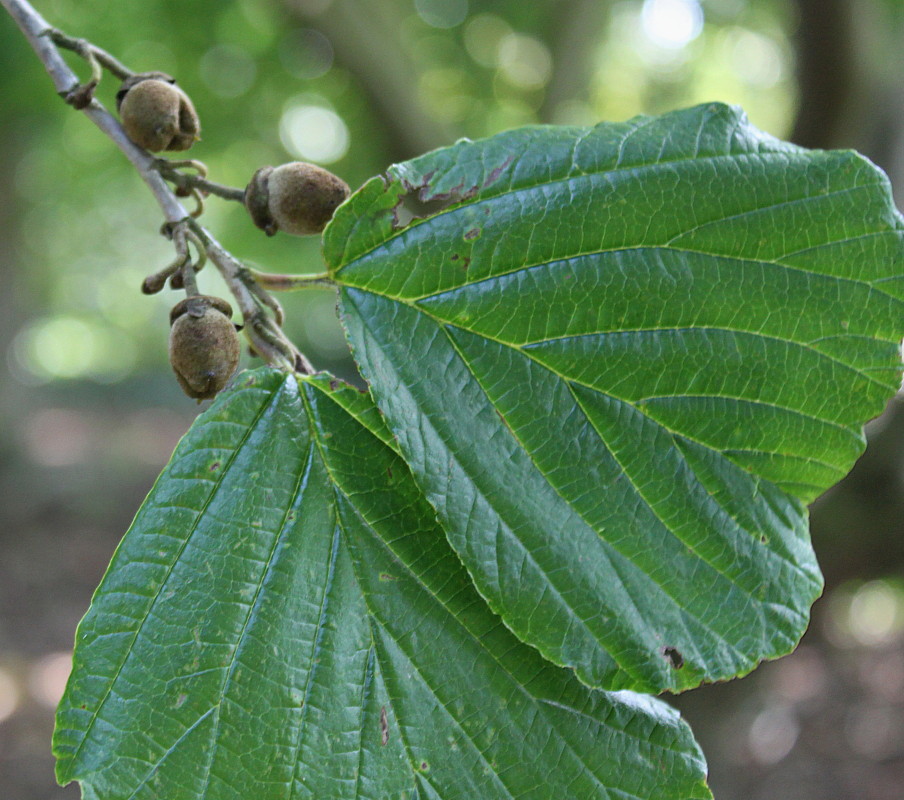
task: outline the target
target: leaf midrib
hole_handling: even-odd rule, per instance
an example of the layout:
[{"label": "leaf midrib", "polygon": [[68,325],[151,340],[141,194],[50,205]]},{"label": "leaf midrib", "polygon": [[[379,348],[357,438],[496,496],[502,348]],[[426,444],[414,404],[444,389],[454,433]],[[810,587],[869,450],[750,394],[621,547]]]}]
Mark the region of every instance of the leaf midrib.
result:
[{"label": "leaf midrib", "polygon": [[[753,601],[755,605],[759,602],[751,590],[738,583],[735,578],[703,556],[689,543],[680,537],[661,516],[655,507],[646,498],[624,466],[607,440],[586,414],[586,410],[574,394],[570,382],[563,378],[563,382],[574,400],[575,407],[580,409],[585,419],[618,466],[621,473],[633,488],[636,495],[644,504],[658,522],[662,529],[697,557],[704,564]],[[655,583],[666,597],[670,599],[681,616],[686,614],[708,631],[729,650],[735,654],[739,662],[749,662],[749,658],[698,615],[692,613],[682,606],[678,599],[660,582],[656,580],[632,558],[599,533],[596,534],[627,562],[640,575]],[[589,529],[596,532],[595,526],[566,498],[562,495],[558,487],[549,480],[544,471],[535,460],[534,455],[524,444],[511,426],[507,424],[509,432],[536,470],[566,506],[574,512]],[[445,329],[441,328],[462,361],[467,367],[475,383],[486,393],[485,389],[475,374],[468,359],[461,351]],[[653,424],[668,432],[670,436],[681,435],[672,433],[662,424],[640,411]],[[794,571],[798,568],[789,560],[776,553],[776,557]],[[634,603],[637,614],[642,620],[647,618]],[[700,445],[724,457],[721,451],[716,451],[706,445]],[[778,605],[796,614],[790,606],[783,604]],[[611,396],[603,392],[599,392],[604,396]],[[689,633],[687,638],[693,640]]]},{"label": "leaf midrib", "polygon": [[[332,278],[340,282],[339,273],[399,237],[417,228],[464,209],[473,209],[504,196],[511,197],[537,189],[566,183],[573,180],[589,180],[596,177],[614,175],[631,177],[648,170],[682,164],[707,164],[727,160],[769,160],[780,157],[786,161],[794,155],[807,166],[814,164],[812,154],[782,151],[745,152],[704,156],[690,156],[678,159],[645,163],[628,167],[618,167],[592,172],[569,173],[561,177],[508,189],[495,193],[488,193],[476,199],[452,205],[428,217],[415,219],[407,226],[397,229],[372,247],[353,255],[343,251],[341,259],[347,263],[339,265],[327,265]],[[873,181],[819,194],[811,194],[773,204],[778,206],[799,201],[816,200],[851,191],[885,185],[880,181]],[[824,151],[830,153],[846,156],[855,160],[861,157],[852,151]],[[748,214],[770,209],[772,205],[743,211],[740,215]],[[719,222],[721,218],[716,218],[700,225]],[[327,228],[325,238],[331,232]],[[674,237],[686,235],[686,231]]]},{"label": "leaf midrib", "polygon": [[[651,422],[672,435],[681,437],[695,443],[719,456],[736,463],[722,451],[685,432],[673,430],[669,426],[650,416],[642,406],[644,400],[664,398],[699,397],[711,397],[761,405],[782,411],[835,428],[851,437],[855,443],[862,443],[862,438],[844,424],[815,416],[797,409],[766,401],[740,397],[725,394],[715,395],[696,395],[684,394],[654,395],[634,400],[598,388],[578,378],[567,376],[531,355],[529,348],[530,344],[522,345],[513,344],[480,331],[472,330],[437,316],[433,313],[400,298],[384,295],[361,287],[353,286],[348,288],[405,305],[433,321],[438,329],[445,331],[446,327],[459,329],[468,334],[477,336],[520,353],[538,366],[554,375],[565,383],[577,385],[604,396],[631,406]],[[838,361],[839,365],[860,375],[867,381],[877,383],[885,389],[885,385],[844,362]],[[763,335],[763,338],[772,338],[782,343],[806,347],[805,343]],[[833,357],[814,349],[814,353],[834,362]],[[740,330],[735,332],[759,336],[758,332]],[[663,328],[664,331],[681,330],[685,328]],[[581,334],[571,338],[601,334]],[[697,330],[703,327],[686,329]],[[622,331],[612,331],[616,334]]]},{"label": "leaf midrib", "polygon": [[106,690],[91,718],[81,732],[82,736],[70,762],[74,767],[100,713],[130,658],[134,650],[134,646],[141,634],[145,624],[153,612],[159,599],[165,595],[164,590],[175,568],[204,517],[206,511],[220,490],[225,479],[242,449],[256,428],[261,419],[273,408],[280,393],[275,389],[267,402],[263,404],[233,450],[200,509],[187,535],[175,554],[145,614],[139,623],[118,668],[109,682]]}]

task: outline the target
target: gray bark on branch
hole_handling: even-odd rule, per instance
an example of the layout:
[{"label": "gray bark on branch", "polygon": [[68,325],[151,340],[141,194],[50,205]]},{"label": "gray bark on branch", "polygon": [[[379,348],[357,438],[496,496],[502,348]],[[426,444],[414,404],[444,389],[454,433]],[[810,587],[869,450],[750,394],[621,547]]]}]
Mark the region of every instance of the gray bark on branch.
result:
[{"label": "gray bark on branch", "polygon": [[[280,329],[266,313],[266,303],[261,300],[259,287],[254,286],[250,271],[233,256],[204,228],[192,222],[204,242],[209,258],[217,267],[235,298],[245,320],[245,332],[254,350],[268,363],[279,368],[311,374],[314,370],[307,360],[284,335]],[[92,99],[82,110],[130,161],[153,194],[167,223],[171,225],[187,220],[190,216],[160,173],[156,165],[156,158],[130,140],[117,119],[97,99]],[[26,0],[0,0],[2,5],[18,25],[47,71],[58,94],[65,99],[80,85],[79,79],[64,60],[48,33],[54,29]]]}]

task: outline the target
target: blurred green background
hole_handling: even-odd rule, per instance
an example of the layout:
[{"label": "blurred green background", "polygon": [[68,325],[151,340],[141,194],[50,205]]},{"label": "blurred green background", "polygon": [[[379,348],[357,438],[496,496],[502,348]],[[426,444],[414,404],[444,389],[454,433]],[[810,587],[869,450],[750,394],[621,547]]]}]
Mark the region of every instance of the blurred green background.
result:
[{"label": "blurred green background", "polygon": [[[54,25],[109,50],[133,70],[166,70],[191,95],[202,119],[203,139],[190,153],[208,164],[213,180],[242,187],[257,167],[297,159],[323,164],[356,187],[386,166],[465,136],[475,138],[530,123],[592,124],[714,100],[741,104],[758,127],[810,147],[855,147],[883,166],[904,198],[904,4],[898,0],[173,0],[111,3],[98,0],[37,0],[34,5]],[[79,790],[54,786],[49,745],[53,709],[67,675],[74,628],[134,511],[198,410],[178,389],[166,361],[167,315],[176,293],[146,297],[137,290],[143,278],[172,260],[172,246],[158,234],[161,217],[150,194],[120,153],[86,119],[63,104],[13,23],[0,11],[0,270],[0,332],[5,354],[0,405],[0,796],[24,800],[74,800]],[[740,681],[706,688],[677,699],[709,756],[712,786],[719,800],[902,800],[904,789],[904,410],[896,402],[870,428],[870,449],[849,478],[813,506],[814,539],[829,584],[799,652]],[[317,238],[264,237],[239,205],[210,197],[203,221],[232,252],[253,266],[275,272],[317,272],[323,268]],[[330,291],[283,295],[289,334],[318,367],[354,378]],[[212,267],[199,276],[203,292],[227,294]],[[97,96],[110,107],[117,83],[107,75]],[[85,64],[66,56],[81,76]]]}]

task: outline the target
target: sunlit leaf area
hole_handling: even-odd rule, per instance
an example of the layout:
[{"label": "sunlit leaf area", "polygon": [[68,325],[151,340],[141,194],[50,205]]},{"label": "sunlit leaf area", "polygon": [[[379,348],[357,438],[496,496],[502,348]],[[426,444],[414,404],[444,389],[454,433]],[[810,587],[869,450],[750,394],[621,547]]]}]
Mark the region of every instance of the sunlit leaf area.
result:
[{"label": "sunlit leaf area", "polygon": [[[105,48],[133,70],[165,70],[190,94],[201,118],[201,139],[191,151],[220,183],[243,188],[257,168],[299,159],[328,167],[355,189],[393,164],[444,146],[530,124],[590,125],[717,101],[743,106],[753,126],[812,148],[857,148],[889,173],[899,203],[904,194],[904,8],[898,0],[257,0],[143,0],[35,0],[34,5],[53,25]],[[70,669],[73,633],[130,519],[200,408],[181,394],[167,362],[168,311],[181,295],[168,289],[152,297],[140,293],[141,280],[173,260],[173,246],[160,235],[161,215],[150,192],[119,151],[85,117],[63,104],[21,34],[0,11],[0,148],[0,267],[6,279],[0,301],[4,374],[0,383],[0,797],[22,800],[77,800],[78,786],[56,787],[50,750],[52,717]],[[904,409],[895,401],[866,431],[871,445],[850,477],[811,506],[814,549],[827,583],[798,652],[762,667],[748,678],[665,699],[680,707],[707,756],[713,793],[722,800],[900,800],[904,775]],[[240,204],[210,197],[202,221],[232,253],[257,270],[313,274],[327,269],[318,237],[264,236]],[[359,383],[336,312],[336,293],[318,289],[278,296],[286,311],[286,332],[316,366]],[[198,277],[203,292],[224,297],[229,291],[210,265]],[[118,84],[109,74],[100,84],[97,97],[112,109]],[[86,64],[68,53],[67,62],[84,77]],[[244,352],[241,367],[255,368],[262,362]]]}]

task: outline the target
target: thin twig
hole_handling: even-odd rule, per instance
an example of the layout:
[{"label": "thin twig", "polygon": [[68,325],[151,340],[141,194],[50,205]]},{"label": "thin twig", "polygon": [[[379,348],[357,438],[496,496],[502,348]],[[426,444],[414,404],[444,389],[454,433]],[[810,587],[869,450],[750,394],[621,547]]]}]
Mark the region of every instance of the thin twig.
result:
[{"label": "thin twig", "polygon": [[[208,231],[191,218],[158,170],[155,158],[129,140],[120,124],[98,100],[92,98],[82,110],[131,162],[154,196],[167,223],[172,226],[185,221],[202,242],[211,261],[216,265],[237,301],[245,320],[245,332],[255,352],[271,365],[308,374],[314,371],[309,362],[285,336],[273,319],[258,296],[259,287],[248,288],[254,281],[247,268],[220,245]],[[58,94],[65,98],[80,86],[79,80],[63,59],[54,38],[64,35],[55,31],[27,0],[0,0],[2,5],[16,22],[48,73]],[[102,64],[116,74],[116,70],[126,70],[115,59],[92,46],[92,52]]]},{"label": "thin twig", "polygon": [[135,74],[109,53],[84,39],[71,37],[56,29],[48,27],[44,33],[51,38],[56,45],[74,51],[84,58],[89,60],[94,59],[116,77],[123,80]]},{"label": "thin twig", "polygon": [[258,285],[268,290],[275,291],[292,291],[313,288],[325,288],[332,289],[336,288],[336,282],[326,273],[302,275],[270,273],[262,272],[249,268],[250,273]]},{"label": "thin twig", "polygon": [[167,279],[169,278],[181,269],[189,258],[188,252],[178,252],[177,248],[177,256],[171,263],[159,271],[145,278],[142,284],[141,290],[145,294],[155,294],[161,291],[164,287]]},{"label": "thin twig", "polygon": [[268,307],[271,309],[277,322],[280,326],[283,324],[285,317],[283,308],[279,301],[265,290],[255,281],[252,281],[247,284],[252,293]]},{"label": "thin twig", "polygon": [[178,274],[180,278],[180,284],[185,289],[187,296],[194,296],[200,294],[197,286],[195,265],[191,262],[187,236],[187,222],[183,221],[173,227],[173,241],[181,261]]},{"label": "thin twig", "polygon": [[[157,169],[166,180],[172,183],[179,189],[188,191],[195,189],[207,194],[211,194],[225,199],[244,203],[245,190],[224,185],[206,179],[206,168],[201,162],[191,161],[172,161],[158,157],[156,161]],[[186,173],[180,170],[187,167],[198,170],[199,174]],[[202,174],[198,169],[199,165],[205,170]]]},{"label": "thin twig", "polygon": [[204,243],[191,227],[187,227],[186,232],[189,240],[194,244],[198,254],[198,258],[195,264],[194,269],[196,273],[201,271],[207,260],[207,255]]},{"label": "thin twig", "polygon": [[204,198],[203,194],[196,188],[192,188],[190,191],[191,196],[195,200],[196,206],[189,215],[193,218],[197,218],[202,215],[205,207]]},{"label": "thin twig", "polygon": [[189,225],[204,242],[208,256],[226,280],[239,305],[246,326],[244,331],[249,338],[255,351],[273,365],[289,370],[293,370],[306,374],[313,374],[314,370],[311,364],[283,334],[279,328],[271,324],[264,305],[253,287],[254,279],[248,268],[233,256],[204,228],[194,220],[190,220]]}]

